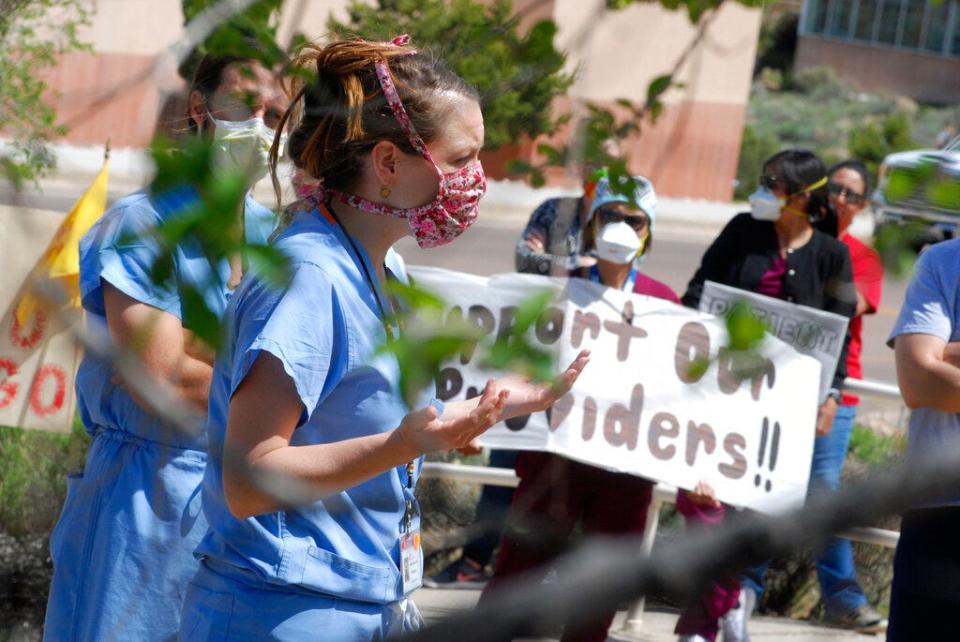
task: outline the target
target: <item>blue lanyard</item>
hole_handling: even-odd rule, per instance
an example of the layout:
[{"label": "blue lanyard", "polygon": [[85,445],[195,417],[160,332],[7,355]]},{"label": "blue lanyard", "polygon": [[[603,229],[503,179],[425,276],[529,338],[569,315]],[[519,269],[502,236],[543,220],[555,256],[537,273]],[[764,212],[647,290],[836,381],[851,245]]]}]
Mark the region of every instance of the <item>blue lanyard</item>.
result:
[{"label": "blue lanyard", "polygon": [[[636,268],[632,268],[626,280],[622,289],[625,291],[631,292],[634,290],[637,273]],[[598,267],[594,264],[590,269],[590,280],[597,283],[602,283]]]}]

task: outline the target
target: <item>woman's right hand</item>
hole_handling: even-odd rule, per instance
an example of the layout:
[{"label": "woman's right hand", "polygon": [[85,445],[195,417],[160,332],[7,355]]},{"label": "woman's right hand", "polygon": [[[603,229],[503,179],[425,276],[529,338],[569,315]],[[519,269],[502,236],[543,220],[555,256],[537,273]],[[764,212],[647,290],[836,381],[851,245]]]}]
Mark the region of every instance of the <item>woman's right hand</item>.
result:
[{"label": "woman's right hand", "polygon": [[693,490],[688,492],[688,497],[695,503],[699,505],[715,509],[720,508],[722,505],[717,498],[714,490],[708,482],[701,480],[697,484]]},{"label": "woman's right hand", "polygon": [[499,421],[509,392],[500,388],[492,378],[487,383],[476,407],[469,412],[445,421],[439,417],[436,408],[430,406],[408,413],[404,418],[397,430],[398,437],[417,455],[437,451],[445,451],[470,447],[472,441]]}]

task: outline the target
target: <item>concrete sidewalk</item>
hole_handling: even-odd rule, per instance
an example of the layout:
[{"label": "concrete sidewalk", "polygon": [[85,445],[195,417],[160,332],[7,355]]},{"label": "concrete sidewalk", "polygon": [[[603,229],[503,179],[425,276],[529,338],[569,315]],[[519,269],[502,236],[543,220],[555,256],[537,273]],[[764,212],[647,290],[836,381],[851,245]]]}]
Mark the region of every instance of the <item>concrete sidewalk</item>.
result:
[{"label": "concrete sidewalk", "polygon": [[[756,617],[751,620],[750,635],[752,642],[772,642],[786,640],[790,642],[859,642],[882,641],[882,636],[863,635],[852,632],[816,626],[803,621],[768,617]],[[479,590],[463,590],[429,589],[423,588],[414,593],[414,600],[428,624],[473,608],[479,597]],[[621,626],[626,612],[619,613],[611,629],[610,640],[629,642],[676,642],[677,636],[672,632],[678,614],[661,610],[649,610],[644,614],[643,631],[638,637],[617,636],[616,632]],[[559,638],[543,638],[544,642]]]}]

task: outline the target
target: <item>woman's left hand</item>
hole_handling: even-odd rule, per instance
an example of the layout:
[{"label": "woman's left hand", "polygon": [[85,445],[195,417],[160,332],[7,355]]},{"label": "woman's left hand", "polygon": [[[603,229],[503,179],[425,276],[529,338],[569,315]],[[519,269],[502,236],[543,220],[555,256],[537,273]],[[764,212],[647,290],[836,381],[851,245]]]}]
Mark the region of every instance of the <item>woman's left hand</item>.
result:
[{"label": "woman's left hand", "polygon": [[818,411],[816,431],[816,436],[825,436],[830,434],[835,415],[838,408],[838,404],[834,398],[828,397],[826,401],[821,405]]},{"label": "woman's left hand", "polygon": [[533,383],[524,377],[516,375],[509,375],[497,380],[498,388],[509,391],[509,396],[501,415],[501,419],[508,419],[514,417],[521,416],[544,410],[550,407],[570,390],[589,361],[590,357],[590,350],[585,350],[580,352],[574,360],[562,374],[553,383]]}]

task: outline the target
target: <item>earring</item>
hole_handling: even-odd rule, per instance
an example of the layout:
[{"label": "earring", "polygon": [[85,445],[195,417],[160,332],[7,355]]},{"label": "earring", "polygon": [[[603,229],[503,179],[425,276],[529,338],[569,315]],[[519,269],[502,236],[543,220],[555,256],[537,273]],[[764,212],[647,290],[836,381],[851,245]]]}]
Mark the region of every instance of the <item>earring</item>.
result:
[{"label": "earring", "polygon": [[383,186],[380,191],[380,194],[381,198],[385,199],[389,197],[391,193],[391,189],[387,186]]}]

